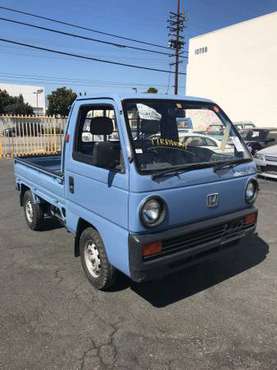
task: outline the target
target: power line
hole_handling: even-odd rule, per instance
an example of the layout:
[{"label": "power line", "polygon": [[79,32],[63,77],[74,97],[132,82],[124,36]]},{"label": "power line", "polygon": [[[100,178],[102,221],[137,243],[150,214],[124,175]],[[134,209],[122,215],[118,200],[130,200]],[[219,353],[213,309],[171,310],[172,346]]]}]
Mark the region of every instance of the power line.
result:
[{"label": "power line", "polygon": [[[0,44],[0,48],[4,48],[9,50],[5,51],[5,55],[9,54],[10,55],[16,55],[28,57],[48,58],[53,59],[60,60],[62,59],[66,61],[67,57],[62,57],[53,55],[45,56],[45,54],[38,53],[40,52],[38,51],[31,52],[28,50],[21,50],[23,49],[19,46],[13,45],[4,45]],[[147,62],[153,62],[157,63],[164,62],[164,60],[158,57],[149,58],[148,56],[143,57],[139,57],[135,55],[133,56],[124,56],[120,57],[121,60],[121,57],[124,61],[127,60],[133,60]],[[102,54],[95,53],[94,56],[98,58],[104,58],[108,57],[109,58],[114,58],[119,56],[116,54],[110,53],[106,54],[100,53]]]},{"label": "power line", "polygon": [[102,40],[89,37],[76,34],[58,30],[46,27],[40,26],[25,22],[8,19],[0,16],[0,20],[11,23],[25,26],[33,28],[50,32],[63,35],[81,39],[83,40],[95,42],[103,44],[121,48],[127,48],[135,50],[140,51],[170,56],[171,54],[164,52],[148,49],[139,47],[131,46],[125,44],[121,44]]},{"label": "power line", "polygon": [[79,29],[80,29],[96,33],[112,37],[124,40],[147,45],[156,47],[168,50],[169,48],[165,46],[158,44],[139,40],[118,35],[101,31],[87,27],[81,26],[80,25],[67,22],[52,18],[43,16],[36,14],[28,12],[22,11],[8,7],[0,6],[0,9],[3,9],[12,12],[20,14],[22,14],[36,18],[45,20],[64,25]]},{"label": "power line", "polygon": [[0,79],[2,79],[2,82],[0,82],[0,90],[1,88],[1,84],[8,83],[17,83],[30,85],[31,84],[41,85],[55,87],[62,86],[66,86],[71,87],[74,89],[86,88],[91,89],[95,88],[110,89],[112,88],[117,90],[132,89],[135,85],[139,88],[144,88],[155,85],[161,91],[166,90],[166,85],[159,85],[151,83],[149,84],[116,84],[110,83],[92,82],[94,83],[73,82],[64,80],[60,81],[54,81],[41,79],[37,79],[16,77],[2,77],[0,74]]},{"label": "power line", "polygon": [[5,82],[10,83],[17,83],[30,85],[31,84],[40,85],[40,86],[44,85],[54,87],[63,86],[74,87],[77,89],[81,87],[88,88],[101,88],[105,89],[109,88],[113,88],[117,90],[127,89],[131,89],[135,86],[139,88],[146,88],[150,86],[156,86],[160,91],[164,91],[165,94],[168,94],[167,88],[167,84],[159,84],[151,83],[147,84],[133,83],[125,84],[118,83],[118,84],[111,82],[110,83],[106,82],[102,83],[102,81],[97,81],[99,82],[93,81],[92,83],[78,82],[73,82],[65,80],[61,80],[57,81],[53,80],[45,80],[40,78],[36,79],[35,78],[13,77],[0,76],[1,81],[0,84],[0,90],[1,88],[1,84],[5,84]]},{"label": "power line", "polygon": [[[72,57],[81,59],[95,61],[104,63],[109,64],[117,65],[126,67],[157,72],[166,73],[173,73],[173,72],[166,70],[152,67],[148,67],[137,65],[118,62],[111,61],[109,60],[96,58],[77,54],[67,52],[38,46],[30,44],[18,42],[13,40],[6,39],[0,38],[0,41],[7,43],[21,46],[26,47],[33,49],[44,51],[61,55],[71,56]],[[186,73],[179,73],[183,75]]]},{"label": "power line", "polygon": [[[63,86],[76,87],[76,89],[81,88],[79,87],[92,88],[101,88],[108,89],[113,88],[117,90],[127,89],[131,89],[134,85],[128,84],[130,85],[123,85],[103,84],[99,83],[91,84],[72,82],[65,82],[67,81],[62,82],[48,81],[40,80],[20,79],[16,78],[16,82],[20,80],[21,85],[22,84],[30,84],[30,82],[38,82],[36,83],[41,85],[56,86]],[[9,77],[8,77],[3,80],[10,83],[14,83],[15,79],[15,78]],[[143,88],[148,87],[152,84],[146,84],[142,86],[139,87]],[[167,87],[165,86],[159,86],[161,89]],[[5,82],[0,82],[3,83]],[[0,86],[1,88],[1,83]]]},{"label": "power line", "polygon": [[34,80],[38,81],[60,83],[79,84],[83,86],[87,85],[92,87],[97,85],[97,86],[101,85],[112,86],[130,87],[134,86],[145,86],[154,85],[158,87],[166,87],[166,84],[146,83],[140,83],[134,82],[124,83],[117,81],[93,80],[88,80],[77,78],[73,78],[57,76],[45,75],[39,75],[17,74],[10,73],[0,72],[0,77],[7,79],[23,79],[27,81]]}]

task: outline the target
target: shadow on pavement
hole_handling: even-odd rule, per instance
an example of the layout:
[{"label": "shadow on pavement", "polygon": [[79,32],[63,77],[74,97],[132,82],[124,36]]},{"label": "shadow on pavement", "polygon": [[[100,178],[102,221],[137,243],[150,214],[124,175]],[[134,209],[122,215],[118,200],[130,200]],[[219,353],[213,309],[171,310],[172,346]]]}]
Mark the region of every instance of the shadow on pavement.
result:
[{"label": "shadow on pavement", "polygon": [[63,223],[56,218],[52,217],[48,217],[50,218],[45,218],[42,228],[39,231],[41,232],[53,230],[57,229],[64,228],[64,227]]},{"label": "shadow on pavement", "polygon": [[223,251],[217,256],[213,260],[205,261],[200,264],[192,266],[173,275],[168,276],[160,280],[139,284],[131,283],[132,290],[156,307],[163,307],[191,296],[197,293],[207,289],[244,271],[251,268],[260,263],[265,259],[269,249],[268,245],[259,237],[255,235],[250,238],[242,241],[235,246]]}]

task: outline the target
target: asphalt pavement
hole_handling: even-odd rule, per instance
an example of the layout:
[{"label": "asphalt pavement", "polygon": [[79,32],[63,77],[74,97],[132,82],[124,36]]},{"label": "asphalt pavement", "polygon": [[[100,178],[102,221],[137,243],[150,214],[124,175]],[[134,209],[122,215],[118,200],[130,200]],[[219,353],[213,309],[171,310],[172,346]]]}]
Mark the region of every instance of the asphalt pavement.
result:
[{"label": "asphalt pavement", "polygon": [[13,176],[12,161],[2,160],[0,164],[0,369],[133,369],[277,369],[277,182],[260,180],[261,189],[257,203],[259,210],[258,235],[244,241],[213,260],[193,267],[160,281],[142,284],[131,283],[127,278],[121,277],[117,289],[108,293],[96,291],[87,281],[81,268],[80,260],[73,255],[73,237],[57,224],[47,225],[44,231],[36,232],[29,230],[25,223],[24,216],[19,204]]}]

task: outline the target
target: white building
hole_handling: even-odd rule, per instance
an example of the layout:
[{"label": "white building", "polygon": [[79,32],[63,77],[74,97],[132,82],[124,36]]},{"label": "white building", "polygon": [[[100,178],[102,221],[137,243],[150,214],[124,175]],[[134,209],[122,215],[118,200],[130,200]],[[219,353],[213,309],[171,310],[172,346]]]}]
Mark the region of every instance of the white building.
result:
[{"label": "white building", "polygon": [[192,38],[189,43],[189,60],[187,72],[187,82],[186,91],[187,95],[201,96],[213,99],[222,107],[233,121],[252,121],[258,126],[264,126],[277,127],[277,12],[268,14]]},{"label": "white building", "polygon": [[34,113],[34,114],[43,115],[45,114],[45,108],[46,110],[45,101],[45,90],[44,88],[39,86],[21,85],[2,83],[0,83],[0,90],[5,90],[12,96],[19,96],[21,93],[24,99],[24,102],[28,103],[32,106]]}]

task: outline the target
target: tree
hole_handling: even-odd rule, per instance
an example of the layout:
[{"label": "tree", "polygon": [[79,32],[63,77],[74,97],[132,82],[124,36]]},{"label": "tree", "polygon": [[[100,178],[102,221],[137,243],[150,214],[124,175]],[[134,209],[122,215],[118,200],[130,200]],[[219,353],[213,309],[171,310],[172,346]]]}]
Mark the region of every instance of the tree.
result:
[{"label": "tree", "polygon": [[158,93],[158,89],[157,89],[154,87],[149,87],[147,91],[147,93],[155,94]]},{"label": "tree", "polygon": [[33,108],[27,103],[22,103],[18,101],[16,103],[12,104],[9,105],[5,107],[4,112],[7,114],[26,115],[32,115],[33,113]]},{"label": "tree", "polygon": [[17,96],[19,97],[10,96],[6,90],[0,90],[0,114],[17,114],[28,115],[33,114],[33,108],[27,103],[25,103],[22,95]]},{"label": "tree", "polygon": [[54,91],[53,91],[47,96],[48,100],[48,107],[47,114],[50,115],[56,115],[67,116],[69,112],[69,108],[72,103],[76,99],[77,95],[72,89],[68,89],[65,87],[60,87],[62,88],[58,88]]},{"label": "tree", "polygon": [[0,90],[0,114],[3,114],[4,112],[4,108],[8,105],[10,104],[10,98],[11,98],[7,92],[6,90]]}]

